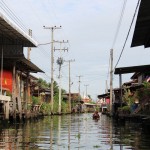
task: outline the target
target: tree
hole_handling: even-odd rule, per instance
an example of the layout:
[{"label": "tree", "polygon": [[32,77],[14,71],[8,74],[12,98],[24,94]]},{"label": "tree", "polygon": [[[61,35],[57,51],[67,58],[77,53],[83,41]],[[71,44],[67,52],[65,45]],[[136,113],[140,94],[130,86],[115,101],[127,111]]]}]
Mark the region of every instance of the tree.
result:
[{"label": "tree", "polygon": [[[53,84],[54,92],[54,112],[57,112],[58,111],[58,107],[59,93],[59,87],[56,81],[55,80]],[[40,78],[39,79],[37,82],[38,86],[43,89],[48,89],[46,88],[50,89],[51,84],[46,82],[46,81]],[[46,103],[43,103],[42,106],[42,110],[43,112],[47,112],[50,111],[50,108],[48,103],[46,107]],[[66,107],[67,109],[67,104],[66,103],[62,101],[62,112],[67,112]],[[63,89],[62,90],[62,95],[65,93],[67,92]]]},{"label": "tree", "polygon": [[42,88],[50,88],[50,83],[47,83],[46,80],[41,79],[43,78],[39,78],[37,82],[38,86]]}]

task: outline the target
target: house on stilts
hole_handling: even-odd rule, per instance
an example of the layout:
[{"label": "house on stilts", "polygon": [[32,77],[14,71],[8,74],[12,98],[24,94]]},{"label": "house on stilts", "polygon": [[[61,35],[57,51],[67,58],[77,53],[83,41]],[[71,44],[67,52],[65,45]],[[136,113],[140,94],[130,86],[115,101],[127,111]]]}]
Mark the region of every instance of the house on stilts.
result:
[{"label": "house on stilts", "polygon": [[36,47],[38,43],[34,40],[14,23],[2,13],[0,13],[0,60],[1,64],[0,73],[0,117],[4,119],[9,119],[10,115],[13,119],[17,118],[22,119],[23,114],[26,115],[27,111],[28,104],[31,103],[30,98],[30,73],[44,72],[40,69],[34,64],[29,60],[26,59],[23,53],[23,48],[26,47]]}]

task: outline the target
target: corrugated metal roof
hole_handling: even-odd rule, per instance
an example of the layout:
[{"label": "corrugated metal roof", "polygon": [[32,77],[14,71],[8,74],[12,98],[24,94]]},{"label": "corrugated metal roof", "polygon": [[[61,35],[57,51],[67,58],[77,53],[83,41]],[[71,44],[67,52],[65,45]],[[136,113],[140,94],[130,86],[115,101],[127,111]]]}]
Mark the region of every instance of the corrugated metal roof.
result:
[{"label": "corrugated metal roof", "polygon": [[24,47],[35,47],[39,44],[38,43],[20,28],[12,21],[1,12],[0,13],[0,44],[1,44],[5,45],[3,44],[10,45],[8,44],[14,45],[12,44],[17,45],[22,45]]},{"label": "corrugated metal roof", "polygon": [[150,0],[141,0],[141,1],[138,14],[136,22],[136,24],[133,37],[131,47],[140,46],[144,45],[145,48],[150,47]]},{"label": "corrugated metal roof", "polygon": [[39,72],[43,72],[43,71],[30,61],[25,58],[20,58],[17,62],[16,66],[20,69],[21,68],[23,68],[24,71],[36,73]]},{"label": "corrugated metal roof", "polygon": [[109,97],[110,93],[108,93],[104,94],[98,95],[99,100],[100,98],[104,98]]},{"label": "corrugated metal roof", "polygon": [[134,66],[126,67],[116,68],[114,74],[124,74],[129,73],[139,72],[143,73],[141,72],[146,72],[150,70],[150,65],[143,65],[141,66]]},{"label": "corrugated metal roof", "polygon": [[[3,45],[3,49],[5,50],[4,54],[3,67],[6,69],[12,69],[13,65],[16,64],[16,68],[19,70],[26,72],[31,72],[35,73],[39,72],[43,72],[43,71],[30,61],[25,58],[23,54],[23,47],[35,47],[39,44],[37,42],[26,33],[16,24],[11,20],[10,19],[0,12],[0,45]],[[0,60],[1,62],[1,57]],[[13,46],[14,44],[14,48]]]},{"label": "corrugated metal roof", "polygon": [[[4,58],[3,61],[3,66],[5,69],[12,70],[12,69],[15,63],[16,65],[16,69],[24,72],[33,72],[31,73],[43,72],[43,71],[30,61],[28,60],[24,57],[18,57],[14,58],[14,57],[12,58]],[[1,59],[0,57],[0,61],[1,63]]]}]

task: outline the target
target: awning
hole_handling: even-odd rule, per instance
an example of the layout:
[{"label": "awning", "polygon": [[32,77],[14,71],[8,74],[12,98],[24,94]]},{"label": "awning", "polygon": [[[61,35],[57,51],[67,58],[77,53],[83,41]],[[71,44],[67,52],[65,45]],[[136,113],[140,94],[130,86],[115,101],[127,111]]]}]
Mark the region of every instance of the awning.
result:
[{"label": "awning", "polygon": [[144,65],[140,66],[134,66],[126,67],[116,68],[114,74],[124,74],[128,73],[141,72],[141,73],[146,72],[150,70],[150,65]]},{"label": "awning", "polygon": [[23,69],[23,71],[32,72],[32,73],[43,72],[44,74],[44,71],[43,71],[30,61],[25,58],[21,58],[17,61],[16,66],[19,70]]},{"label": "awning", "polygon": [[1,11],[0,13],[0,44],[7,45],[22,45],[24,47],[36,47],[38,45],[37,42],[26,33],[16,24],[11,20],[3,14],[2,13]]},{"label": "awning", "polygon": [[[14,65],[15,63],[16,65],[16,69],[24,72],[30,72],[32,73],[43,72],[43,71],[30,61],[28,60],[24,57],[20,57],[18,58],[4,58],[3,61],[3,68],[10,70],[12,70],[12,69]],[[1,63],[1,59],[0,57],[0,61]]]},{"label": "awning", "polygon": [[141,0],[141,4],[140,5],[138,14],[136,22],[136,24],[133,37],[131,47],[140,46],[144,45],[145,48],[150,47],[150,0]]},{"label": "awning", "polygon": [[106,98],[110,96],[110,93],[108,93],[104,94],[98,95],[99,100],[101,98]]}]

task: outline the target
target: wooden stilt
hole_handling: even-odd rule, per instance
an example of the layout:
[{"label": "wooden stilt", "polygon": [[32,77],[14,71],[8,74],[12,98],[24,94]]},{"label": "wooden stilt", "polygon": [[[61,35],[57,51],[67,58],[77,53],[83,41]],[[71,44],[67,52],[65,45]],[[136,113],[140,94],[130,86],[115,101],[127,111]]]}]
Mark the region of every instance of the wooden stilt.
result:
[{"label": "wooden stilt", "polygon": [[13,118],[16,119],[16,94],[15,90],[17,89],[15,89],[16,85],[15,79],[16,69],[15,65],[14,63],[13,70],[13,81],[12,94],[13,107],[12,111],[13,109],[12,114],[13,112]]},{"label": "wooden stilt", "polygon": [[16,73],[16,95],[17,103],[19,114],[19,118],[22,119],[22,107],[20,93],[20,85],[19,87],[20,83],[19,81],[20,81],[18,73]]}]

